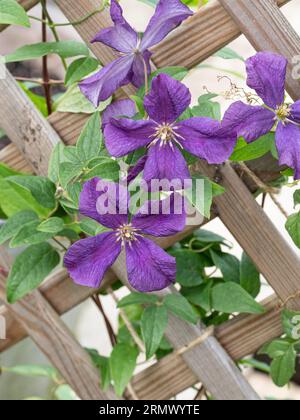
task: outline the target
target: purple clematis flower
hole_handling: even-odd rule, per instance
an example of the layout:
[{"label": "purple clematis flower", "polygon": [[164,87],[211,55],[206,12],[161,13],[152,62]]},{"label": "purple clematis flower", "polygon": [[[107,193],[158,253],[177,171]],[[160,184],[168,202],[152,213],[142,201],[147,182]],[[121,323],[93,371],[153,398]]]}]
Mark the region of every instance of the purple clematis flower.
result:
[{"label": "purple clematis flower", "polygon": [[187,18],[194,13],[179,0],[160,0],[145,32],[141,40],[139,35],[129,24],[124,18],[122,9],[116,0],[111,0],[111,16],[114,26],[103,30],[98,33],[92,42],[100,42],[116,50],[120,54],[119,58],[103,68],[97,73],[81,82],[79,86],[83,94],[98,108],[100,102],[107,99],[120,87],[130,83],[139,88],[145,83],[145,70],[149,75],[151,71],[150,64],[151,53],[148,49],[157,44],[164,39],[167,35]]},{"label": "purple clematis flower", "polygon": [[104,130],[106,126],[110,121],[111,118],[120,117],[133,117],[137,114],[136,106],[134,101],[130,99],[124,99],[116,101],[115,101],[110,104],[101,115],[102,121],[102,129]]},{"label": "purple clematis flower", "polygon": [[176,121],[189,106],[191,101],[191,95],[187,87],[178,81],[165,74],[161,74],[153,80],[151,92],[145,97],[144,106],[149,116],[149,120],[111,119],[104,131],[106,146],[109,153],[115,157],[122,157],[142,147],[148,147],[147,157],[144,161],[144,180],[149,183],[153,180],[167,180],[171,182],[175,180],[182,186],[185,180],[190,179],[190,175],[186,161],[181,151],[182,149],[212,164],[222,164],[230,157],[236,143],[236,136],[234,130],[229,130],[219,121],[208,118],[196,117],[181,121]]},{"label": "purple clematis flower", "polygon": [[243,136],[247,142],[253,142],[261,136],[267,134],[277,124],[275,139],[278,152],[280,165],[287,165],[295,170],[295,179],[300,179],[300,101],[293,104],[289,104],[285,103],[285,85],[287,66],[288,62],[286,58],[269,52],[262,52],[247,60],[246,64],[248,77],[247,82],[248,86],[256,91],[257,95],[263,100],[264,105],[260,106],[251,106],[239,101],[233,104],[224,115],[224,123],[230,125],[236,130],[238,137]]},{"label": "purple clematis flower", "polygon": [[[141,292],[148,292],[161,290],[176,281],[176,259],[169,255],[144,235],[149,235],[157,237],[164,237],[176,234],[184,229],[186,221],[186,215],[182,197],[177,201],[173,193],[171,199],[158,202],[146,202],[136,215],[129,219],[129,194],[125,187],[113,183],[103,182],[97,177],[85,183],[80,198],[80,213],[95,220],[111,230],[93,237],[81,240],[74,244],[65,255],[64,263],[74,281],[78,284],[94,288],[98,288],[106,272],[114,263],[123,249],[125,250],[128,275],[129,282],[133,288]],[[116,213],[99,211],[99,202],[103,198],[107,208],[115,201]],[[115,199],[112,194],[107,192],[107,185],[117,194]]]}]

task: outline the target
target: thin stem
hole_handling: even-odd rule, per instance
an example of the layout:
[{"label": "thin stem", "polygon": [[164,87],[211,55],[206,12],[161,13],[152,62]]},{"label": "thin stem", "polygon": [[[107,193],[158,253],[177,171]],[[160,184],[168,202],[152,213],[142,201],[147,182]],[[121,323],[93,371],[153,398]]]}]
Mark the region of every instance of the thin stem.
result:
[{"label": "thin stem", "polygon": [[[46,101],[47,105],[48,115],[52,115],[52,110],[51,91],[51,87],[49,83],[50,77],[49,79],[48,64],[48,59],[47,55],[42,58],[43,62],[43,75],[44,89]],[[45,44],[47,41],[47,25],[43,20],[42,24],[42,40]],[[42,15],[43,19],[44,21],[46,15],[46,0],[42,0]]]},{"label": "thin stem", "polygon": [[144,67],[145,84],[145,95],[147,95],[149,90],[149,84],[148,71],[148,67],[146,62],[143,56],[142,55],[142,59]]},{"label": "thin stem", "polygon": [[95,15],[102,12],[106,6],[106,2],[104,2],[104,3],[100,8],[96,9],[82,17],[81,19],[74,21],[63,23],[54,23],[51,19],[51,21],[46,19],[46,18],[41,19],[37,17],[30,15],[29,14],[29,18],[46,24],[51,28],[61,27],[72,26],[76,26],[81,24]]},{"label": "thin stem", "polygon": [[110,340],[112,347],[113,347],[117,344],[117,340],[111,324],[105,312],[100,299],[98,295],[96,294],[95,293],[92,297],[92,299],[100,311],[103,317],[106,327]]},{"label": "thin stem", "polygon": [[[144,344],[136,332],[132,324],[128,318],[125,312],[122,308],[119,308],[119,312],[121,317],[129,332],[134,341],[139,348],[141,352],[145,353],[146,352]],[[116,304],[120,303],[119,302],[119,301],[113,290],[109,287],[108,291],[111,295]]]},{"label": "thin stem", "polygon": [[[53,25],[53,21],[46,7],[45,8],[45,16],[47,17],[48,21],[49,25],[50,23],[50,29],[56,42],[59,42],[60,40],[58,33],[56,29]],[[63,66],[66,71],[67,69],[67,63],[65,59],[61,57],[61,61]]]},{"label": "thin stem", "polygon": [[68,248],[62,243],[57,239],[54,237],[53,236],[52,240],[61,247],[64,251],[68,251]]},{"label": "thin stem", "polygon": [[46,84],[53,85],[63,85],[64,83],[64,81],[62,80],[54,80],[50,79],[47,83],[43,80],[41,79],[30,78],[24,77],[19,77],[19,76],[14,78],[18,81],[26,81],[42,85]]}]

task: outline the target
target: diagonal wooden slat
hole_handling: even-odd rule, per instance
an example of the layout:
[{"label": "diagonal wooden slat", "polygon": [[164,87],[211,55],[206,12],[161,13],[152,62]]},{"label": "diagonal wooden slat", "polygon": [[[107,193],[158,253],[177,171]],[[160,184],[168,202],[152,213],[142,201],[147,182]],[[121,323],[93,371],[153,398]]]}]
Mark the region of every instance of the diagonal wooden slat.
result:
[{"label": "diagonal wooden slat", "polygon": [[[50,361],[60,372],[66,381],[75,391],[79,397],[84,400],[111,400],[116,398],[110,389],[105,393],[101,390],[99,384],[100,380],[98,371],[92,364],[91,360],[88,354],[76,340],[55,311],[41,294],[38,289],[13,305],[7,305],[8,310],[12,312],[29,335]],[[9,268],[8,259],[4,249],[0,246],[0,264],[5,267]],[[4,277],[0,275],[0,299],[5,302],[5,288],[6,282]]]}]

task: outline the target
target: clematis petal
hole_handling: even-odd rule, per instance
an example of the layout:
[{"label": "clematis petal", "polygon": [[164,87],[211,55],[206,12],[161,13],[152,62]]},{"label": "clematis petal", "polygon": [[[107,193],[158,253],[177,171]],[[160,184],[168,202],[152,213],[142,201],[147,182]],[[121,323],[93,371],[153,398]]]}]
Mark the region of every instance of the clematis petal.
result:
[{"label": "clematis petal", "polygon": [[185,202],[183,196],[177,193],[170,196],[171,197],[158,201],[149,201],[145,203],[139,211],[132,219],[132,223],[134,227],[140,229],[145,234],[157,237],[163,237],[175,235],[176,233],[181,232],[185,228],[186,222]]},{"label": "clematis petal", "polygon": [[152,181],[165,180],[172,184],[173,190],[178,190],[182,189],[185,181],[191,178],[190,175],[187,164],[180,150],[174,145],[167,144],[167,145],[161,147],[159,143],[158,143],[149,149],[147,162],[146,162],[144,170],[144,180],[152,186],[152,191],[156,190]]},{"label": "clematis petal", "polygon": [[97,288],[99,287],[108,268],[112,266],[118,257],[121,251],[121,243],[117,242],[115,233],[107,232],[94,237],[87,238],[77,242],[69,248],[64,258],[64,264],[70,274],[71,277],[75,282],[77,284],[93,288]]},{"label": "clematis petal", "polygon": [[155,13],[150,21],[148,26],[144,34],[141,44],[141,50],[144,51],[149,48],[157,44],[161,41],[174,29],[178,26],[186,19],[194,13],[179,0],[160,0],[156,8]]},{"label": "clematis petal", "polygon": [[128,185],[130,183],[144,170],[145,164],[147,160],[147,155],[145,155],[141,157],[136,164],[129,169],[128,174],[127,181]]},{"label": "clematis petal", "polygon": [[276,133],[276,144],[279,156],[279,161],[280,165],[286,165],[295,170],[295,180],[300,180],[300,127],[294,124],[290,123],[286,125],[280,122],[277,128]]},{"label": "clematis petal", "polygon": [[176,278],[176,259],[170,256],[157,245],[147,238],[139,237],[137,241],[131,243],[131,245],[126,244],[126,257],[128,277],[129,282],[133,288],[141,292],[149,292],[161,290],[175,282]]},{"label": "clematis petal", "polygon": [[232,130],[223,128],[219,121],[208,118],[196,117],[180,122],[177,132],[185,139],[181,141],[182,146],[190,153],[202,159],[204,159],[211,164],[220,164],[225,162],[231,155],[235,146],[237,139],[235,132]]},{"label": "clematis petal", "polygon": [[112,102],[105,110],[102,114],[102,129],[104,130],[105,126],[110,122],[111,118],[122,117],[132,117],[137,113],[135,103],[130,99],[122,99],[124,100],[120,100]]},{"label": "clematis petal", "polygon": [[115,157],[121,157],[126,155],[137,149],[147,146],[153,139],[152,135],[155,133],[155,123],[150,120],[138,120],[138,121],[127,119],[112,119],[106,126],[104,131],[106,147],[110,154]]},{"label": "clematis petal", "polygon": [[291,108],[292,109],[291,116],[294,121],[298,123],[300,123],[300,101],[298,101],[294,103]]},{"label": "clematis petal", "polygon": [[134,58],[134,54],[122,57],[112,62],[95,74],[83,80],[79,85],[81,92],[92,102],[95,107],[98,107],[101,101],[105,101],[119,88],[129,83],[130,76]]},{"label": "clematis petal", "polygon": [[275,114],[264,107],[247,105],[240,101],[238,101],[230,106],[226,112],[223,119],[223,125],[229,129],[235,130],[237,137],[243,137],[248,142],[253,142],[263,135],[267,134],[272,129],[275,124]]},{"label": "clematis petal", "polygon": [[102,180],[98,178],[93,178],[85,183],[82,191],[80,195],[79,206],[80,213],[95,220],[104,226],[112,229],[116,229],[121,225],[128,222],[129,193],[125,187],[115,183]]},{"label": "clematis petal", "polygon": [[174,123],[181,114],[187,109],[191,102],[191,94],[189,90],[185,85],[165,74],[160,74],[153,80],[150,93],[145,98],[144,102],[145,108],[150,118],[159,123]]},{"label": "clematis petal", "polygon": [[145,85],[145,66],[147,69],[147,73],[148,77],[151,73],[151,70],[150,59],[152,55],[151,51],[146,50],[143,54],[135,54],[135,57],[132,70],[133,74],[132,75],[132,82],[135,87],[139,88],[144,85]]},{"label": "clematis petal", "polygon": [[288,60],[282,56],[268,52],[259,52],[253,57],[247,60],[246,65],[248,77],[247,82],[248,86],[256,91],[258,95],[262,98],[265,104],[274,109],[278,106],[283,104],[285,93],[285,83]]}]

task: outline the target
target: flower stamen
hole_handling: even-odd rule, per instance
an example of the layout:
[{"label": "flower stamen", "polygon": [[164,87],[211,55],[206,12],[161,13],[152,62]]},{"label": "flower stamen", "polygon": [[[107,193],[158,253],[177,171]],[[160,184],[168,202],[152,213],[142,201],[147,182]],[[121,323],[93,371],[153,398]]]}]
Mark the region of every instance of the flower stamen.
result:
[{"label": "flower stamen", "polygon": [[139,229],[134,228],[131,224],[123,224],[117,229],[116,230],[117,242],[118,242],[122,241],[122,245],[125,245],[125,243],[129,243],[130,244],[135,241],[137,241],[137,236],[142,236],[138,233]]},{"label": "flower stamen", "polygon": [[283,122],[284,123],[288,120],[292,113],[292,109],[290,105],[288,104],[283,104],[279,106],[278,105],[275,111],[276,117],[275,119],[277,119]]},{"label": "flower stamen", "polygon": [[180,142],[180,140],[184,140],[185,139],[174,130],[179,128],[177,125],[175,128],[173,124],[164,123],[157,125],[157,126],[154,133],[150,138],[154,137],[154,140],[150,143],[149,148],[155,145],[159,142],[160,142],[160,148],[165,146],[168,145],[170,146],[173,151],[174,147],[173,142],[177,144],[179,147],[183,149],[183,147]]}]

